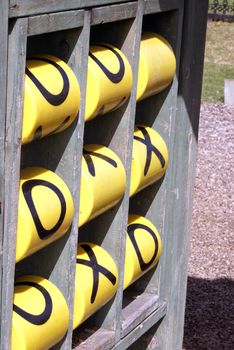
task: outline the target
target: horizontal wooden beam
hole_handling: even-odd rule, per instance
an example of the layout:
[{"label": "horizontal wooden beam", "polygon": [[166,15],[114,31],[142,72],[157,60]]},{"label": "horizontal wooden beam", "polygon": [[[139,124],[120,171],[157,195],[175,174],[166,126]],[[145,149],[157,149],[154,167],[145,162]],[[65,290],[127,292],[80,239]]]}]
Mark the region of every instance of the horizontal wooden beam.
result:
[{"label": "horizontal wooden beam", "polygon": [[158,322],[165,316],[167,308],[166,303],[162,303],[156,311],[155,311],[140,324],[136,327],[128,334],[117,344],[115,346],[112,350],[119,350],[126,349],[138,339],[145,333],[154,325]]},{"label": "horizontal wooden beam", "polygon": [[56,12],[61,11],[72,10],[91,7],[96,6],[104,5],[111,4],[111,3],[130,2],[127,0],[99,0],[97,3],[97,0],[66,0],[68,1],[60,0],[53,1],[43,0],[10,0],[9,13],[9,17],[19,17],[39,14]]},{"label": "horizontal wooden beam", "polygon": [[145,14],[149,14],[154,13],[167,11],[171,10],[176,9],[182,6],[182,4],[181,0],[172,0],[164,1],[146,0],[145,13]]},{"label": "horizontal wooden beam", "polygon": [[85,10],[78,10],[76,11],[62,12],[50,14],[46,14],[35,16],[29,17],[28,26],[28,36],[36,35],[46,33],[57,31],[65,30],[79,27],[83,26],[84,20],[84,16]]},{"label": "horizontal wooden beam", "polygon": [[93,25],[104,23],[113,22],[126,19],[135,17],[137,12],[137,3],[136,1],[128,3],[113,5],[102,7],[95,8],[92,10],[92,14],[91,23]]}]

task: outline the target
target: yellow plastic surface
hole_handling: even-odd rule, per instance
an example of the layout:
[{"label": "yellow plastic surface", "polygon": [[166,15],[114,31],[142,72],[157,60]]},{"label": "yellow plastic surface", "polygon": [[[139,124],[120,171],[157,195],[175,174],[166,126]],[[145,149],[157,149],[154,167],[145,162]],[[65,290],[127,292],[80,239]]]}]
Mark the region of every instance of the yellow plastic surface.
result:
[{"label": "yellow plastic surface", "polygon": [[77,327],[112,298],[116,292],[118,284],[118,271],[115,263],[109,253],[99,246],[92,243],[85,242],[79,244],[78,248],[76,269],[75,286],[74,306],[73,325],[73,330]]},{"label": "yellow plastic surface", "polygon": [[126,252],[125,259],[124,282],[124,289],[134,282],[148,271],[157,264],[161,255],[162,251],[162,244],[160,236],[157,230],[153,224],[147,219],[141,216],[135,215],[130,215],[128,223],[128,233],[126,239]]},{"label": "yellow plastic surface", "polygon": [[26,65],[25,85],[24,104],[22,135],[22,144],[28,143],[36,139],[52,134],[57,133],[67,128],[74,120],[77,117],[80,103],[80,91],[78,82],[76,76],[68,65],[59,58],[49,55],[40,55],[40,56],[27,60]]},{"label": "yellow plastic surface", "polygon": [[17,241],[16,252],[16,260],[17,262],[54,241],[56,240],[67,232],[72,222],[74,211],[73,200],[70,192],[67,186],[59,176],[47,169],[33,167],[31,168],[26,168],[21,172],[19,196],[18,213]]},{"label": "yellow plastic surface", "polygon": [[150,96],[158,93],[165,89],[169,85],[173,79],[176,69],[176,61],[174,53],[172,48],[165,38],[159,35],[151,32],[146,32],[142,37],[140,45],[139,66],[137,93],[137,99],[138,101]]},{"label": "yellow plastic surface", "polygon": [[120,107],[126,100],[130,94],[132,85],[132,72],[130,64],[124,54],[118,49],[108,44],[98,44],[90,47],[90,52],[88,60],[88,73],[87,80],[86,103],[85,121],[87,121],[92,119],[98,115],[104,114]]},{"label": "yellow plastic surface", "polygon": [[131,178],[130,185],[130,196],[138,192],[148,186],[159,180],[165,173],[168,165],[168,152],[166,144],[162,137],[153,129],[147,126],[139,125],[135,127],[134,136],[132,158]]},{"label": "yellow plastic surface", "polygon": [[121,161],[119,158],[111,149],[101,145],[94,144],[84,145],[84,153],[82,161],[81,191],[80,198],[80,205],[79,226],[80,226],[114,206],[119,202],[125,192],[126,182],[126,175],[125,170]]},{"label": "yellow plastic surface", "polygon": [[65,298],[59,289],[49,281],[39,276],[29,276],[19,277],[16,281],[14,293],[14,301],[12,321],[12,327],[11,350],[45,350],[49,349],[63,338],[68,328],[69,320],[69,313]]}]

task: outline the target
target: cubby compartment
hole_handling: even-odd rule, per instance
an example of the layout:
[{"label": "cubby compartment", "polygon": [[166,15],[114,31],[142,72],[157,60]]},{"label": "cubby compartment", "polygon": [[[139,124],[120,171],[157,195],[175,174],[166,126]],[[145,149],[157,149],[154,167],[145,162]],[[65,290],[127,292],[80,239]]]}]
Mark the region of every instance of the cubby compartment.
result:
[{"label": "cubby compartment", "polygon": [[[167,235],[164,227],[167,201],[166,197],[168,190],[168,179],[171,175],[171,164],[173,161],[172,151],[173,143],[173,129],[175,124],[179,67],[180,55],[181,14],[179,9],[170,11],[160,12],[144,15],[142,27],[142,38],[145,38],[146,33],[153,33],[158,34],[168,42],[172,46],[177,64],[177,69],[171,83],[167,87],[163,87],[161,91],[156,93],[151,92],[150,96],[146,96],[137,101],[136,108],[135,125],[140,127],[138,134],[135,134],[133,142],[140,142],[145,147],[144,151],[146,174],[154,157],[161,161],[162,170],[164,165],[160,157],[165,160],[165,154],[158,151],[161,149],[153,147],[159,142],[155,137],[153,131],[157,131],[166,143],[169,155],[168,167],[152,185],[153,180],[145,180],[145,185],[134,194],[132,194],[129,200],[129,214],[141,216],[150,221],[156,228],[162,240],[162,255],[156,265],[152,264],[151,268],[139,278],[123,292],[122,329],[122,338],[126,337],[130,332],[134,332],[134,328],[143,323],[148,318],[158,317],[157,321],[161,321],[166,313],[166,299],[161,294],[160,289],[163,282],[162,277],[162,270],[167,269],[163,262],[163,257],[166,253],[166,245]],[[135,250],[137,249],[135,258],[141,254],[141,247],[139,247],[140,238],[137,243],[135,239]],[[138,84],[143,84],[141,81],[142,77],[139,73],[138,78]],[[135,172],[138,168],[134,165],[131,170]],[[148,263],[150,260],[150,255],[145,255]],[[148,48],[148,56],[151,52]],[[152,131],[144,127],[150,127]],[[137,183],[136,179],[131,181]],[[158,66],[155,60],[155,67]],[[145,172],[144,174],[145,179],[147,179]],[[132,192],[135,185],[132,185]],[[145,261],[141,255],[142,261]]]},{"label": "cubby compartment", "polygon": [[[20,169],[31,168],[32,172],[22,175],[26,180],[23,185],[22,202],[26,199],[27,204],[22,207],[22,215],[32,216],[36,229],[43,243],[56,232],[66,219],[67,213],[70,210],[69,219],[66,228],[64,227],[63,236],[52,243],[41,249],[32,250],[30,256],[25,257],[14,266],[15,260],[14,253],[11,257],[11,274],[16,277],[28,275],[41,276],[54,284],[63,295],[68,308],[69,316],[69,328],[64,332],[65,338],[60,342],[59,347],[71,347],[71,339],[73,306],[77,235],[80,171],[80,161],[82,152],[84,116],[86,73],[88,46],[86,36],[89,30],[89,16],[80,11],[76,15],[75,28],[61,31],[58,25],[51,29],[49,33],[44,34],[45,28],[30,27],[39,35],[24,37],[24,52],[21,73],[17,82],[22,93],[21,103],[15,117],[18,129],[17,157],[14,164],[13,185],[18,193]],[[32,86],[27,82],[26,108],[35,107],[39,111],[37,116],[44,118],[43,124],[29,135],[26,142],[21,147],[21,128],[24,102],[24,72],[27,56],[32,61],[31,68],[27,68],[26,73],[39,91],[38,97],[35,91],[31,92]],[[47,117],[52,119],[53,108],[55,108],[54,117],[59,113],[66,123],[62,122],[63,128],[72,116],[73,122],[63,131],[60,123],[47,135],[42,135],[48,124],[44,114],[51,113]],[[57,73],[57,86],[51,88],[50,83],[43,70],[45,65],[51,65],[51,79],[53,79],[53,68]],[[61,179],[70,198],[68,203],[60,183],[54,184],[55,178]],[[53,202],[58,201],[57,214],[50,213],[50,208],[56,207]],[[27,223],[22,220],[20,235],[25,234],[23,225]],[[45,195],[41,198],[36,189],[37,185]],[[17,218],[18,206],[16,201],[13,214]],[[79,99],[79,89],[82,101],[77,103],[76,99]],[[34,116],[31,111],[31,119],[27,121],[29,125]],[[13,32],[18,23],[12,23]],[[17,219],[16,224],[10,230],[17,230]],[[45,106],[41,98],[42,94],[45,99]],[[72,98],[66,103],[70,93]],[[30,213],[25,214],[28,206]],[[49,190],[54,193],[47,196]],[[31,98],[38,98],[38,100],[31,101]],[[46,209],[49,220],[46,220]],[[26,109],[26,113],[30,114],[30,110]],[[43,198],[47,201],[43,206]],[[69,106],[73,103],[77,107]],[[33,65],[36,65],[32,74]],[[68,118],[65,113],[71,114]],[[62,112],[58,109],[65,108]],[[63,63],[54,57],[61,59]],[[53,220],[49,217],[54,215]],[[48,83],[44,87],[43,83]],[[48,169],[47,173],[43,169]]]},{"label": "cubby compartment", "polygon": [[[79,232],[79,243],[86,242],[93,242],[99,245],[107,251],[113,258],[118,268],[119,274],[119,279],[118,288],[114,298],[86,321],[89,329],[99,327],[99,333],[104,332],[104,339],[109,336],[109,342],[113,341],[113,331],[115,340],[118,339],[120,332],[120,315],[119,311],[122,301],[123,265],[125,241],[125,232],[127,223],[129,174],[131,155],[129,151],[131,147],[131,137],[135,112],[135,95],[136,91],[134,87],[137,76],[136,69],[139,45],[139,39],[140,33],[138,23],[141,19],[139,15],[135,17],[137,13],[137,7],[135,3],[132,14],[130,18],[123,20],[118,12],[119,17],[115,22],[111,22],[111,18],[106,19],[107,23],[101,24],[95,24],[98,19],[97,13],[93,10],[94,23],[91,27],[90,36],[90,46],[95,45],[101,49],[103,44],[104,49],[116,50],[112,59],[118,59],[114,73],[118,73],[123,63],[125,72],[118,82],[108,82],[113,85],[113,89],[120,84],[125,75],[128,74],[133,83],[127,96],[123,98],[124,102],[120,101],[121,107],[117,104],[114,109],[102,115],[98,115],[91,120],[86,121],[84,133],[84,144],[96,144],[105,146],[115,153],[123,165],[126,176],[126,187],[121,199],[111,208],[80,227]],[[99,346],[99,337],[97,332],[91,333],[82,346],[82,343],[77,347],[90,346],[96,337]],[[106,187],[114,188],[119,186],[118,182],[122,181],[120,176],[113,178],[109,178],[110,184],[107,183],[103,185],[103,190]],[[74,339],[76,340],[73,345],[75,348],[79,338],[83,338],[82,325],[74,331]],[[106,167],[113,168],[113,172],[119,169],[114,169],[113,164],[108,164],[108,158],[102,159],[102,168],[98,171],[104,171]],[[105,67],[99,65],[97,68],[102,70],[104,84],[106,79],[110,80],[106,71]],[[117,50],[120,50],[128,62],[123,62]],[[95,154],[90,153],[92,159],[95,167]],[[106,50],[100,58],[102,65],[102,59],[105,58]],[[111,345],[105,339],[107,348]],[[132,72],[130,76],[129,72],[129,66]],[[118,30],[121,26],[121,32]],[[113,186],[111,181],[114,181]]]}]

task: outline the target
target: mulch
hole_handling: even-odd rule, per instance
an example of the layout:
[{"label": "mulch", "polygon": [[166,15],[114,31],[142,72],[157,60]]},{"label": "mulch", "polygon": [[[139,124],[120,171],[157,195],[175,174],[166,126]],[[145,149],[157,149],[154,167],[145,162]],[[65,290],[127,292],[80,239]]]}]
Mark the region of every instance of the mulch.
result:
[{"label": "mulch", "polygon": [[197,171],[194,198],[190,256],[188,272],[188,282],[183,349],[188,350],[234,350],[234,222],[234,202],[233,197],[234,177],[234,108],[223,105],[203,104],[201,110],[198,150]]}]

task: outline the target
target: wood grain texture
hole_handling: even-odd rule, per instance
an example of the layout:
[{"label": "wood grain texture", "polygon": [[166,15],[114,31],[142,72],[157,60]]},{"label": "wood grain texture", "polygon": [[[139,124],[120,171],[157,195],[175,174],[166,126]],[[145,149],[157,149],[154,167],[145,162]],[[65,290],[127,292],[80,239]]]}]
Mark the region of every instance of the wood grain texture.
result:
[{"label": "wood grain texture", "polygon": [[115,343],[120,339],[123,277],[125,250],[125,242],[128,216],[129,194],[129,185],[131,158],[135,110],[136,83],[138,67],[138,57],[141,28],[144,5],[144,1],[139,1],[137,16],[121,22],[121,32],[118,23],[108,23],[104,25],[91,27],[91,41],[102,41],[113,44],[120,48],[127,57],[132,67],[133,73],[133,86],[130,98],[122,107],[106,116],[96,118],[85,126],[85,143],[92,143],[103,144],[110,147],[120,158],[125,168],[127,175],[127,185],[126,192],[121,202],[114,208],[93,220],[84,227],[82,237],[93,241],[103,246],[112,256],[116,262],[119,272],[119,286],[115,298],[101,311],[95,315],[95,323],[99,326],[109,329],[115,329]]},{"label": "wood grain texture", "polygon": [[[1,29],[0,36],[0,92],[1,90],[0,99],[0,272],[0,291],[2,291],[2,267],[3,251],[2,247],[3,239],[3,226],[4,204],[4,149],[5,127],[6,101],[7,72],[7,55],[8,33],[8,0],[4,0],[1,2],[0,21],[0,25]],[[0,292],[0,305],[2,304],[2,293]],[[1,323],[0,325],[0,339],[1,337]]]},{"label": "wood grain texture", "polygon": [[[207,17],[207,1],[199,0],[190,0],[185,1],[182,42],[182,50],[180,64],[179,86],[175,130],[173,157],[172,174],[168,198],[168,204],[166,216],[166,229],[168,233],[168,248],[171,244],[170,253],[167,255],[165,263],[167,267],[164,285],[161,291],[162,295],[168,299],[168,312],[163,322],[158,331],[158,338],[162,349],[181,349],[183,337],[184,311],[186,292],[187,268],[189,244],[189,235],[192,207],[192,196],[195,173],[196,155],[200,103],[205,39]],[[165,331],[167,335],[165,338]]]},{"label": "wood grain texture", "polygon": [[[130,199],[130,213],[134,213],[144,216],[150,220],[156,227],[161,236],[163,244],[163,251],[158,266],[150,271],[137,281],[134,285],[135,290],[144,291],[154,294],[158,294],[163,282],[163,275],[167,273],[167,266],[164,260],[166,256],[170,253],[171,246],[165,228],[166,212],[168,187],[169,179],[173,176],[172,172],[173,152],[173,143],[178,83],[176,75],[173,82],[164,92],[141,101],[137,104],[136,123],[150,126],[160,134],[164,139],[167,145],[169,152],[169,165],[164,178],[152,185],[146,188]],[[168,40],[172,46],[175,53],[177,62],[179,62],[180,54],[180,37],[178,39],[180,19],[179,21],[178,11],[172,11],[167,13],[161,13],[151,14],[144,17],[143,26],[143,30],[149,30],[160,34]],[[177,75],[179,71],[179,66],[177,66]]]},{"label": "wood grain texture", "polygon": [[67,234],[57,241],[22,261],[17,264],[16,271],[16,275],[31,273],[44,276],[54,283],[63,293],[67,301],[70,313],[70,326],[65,338],[62,343],[54,347],[54,349],[70,349],[72,340],[72,321],[73,309],[74,287],[76,263],[78,232],[78,220],[81,166],[80,168],[83,145],[84,116],[88,53],[89,47],[90,13],[88,10],[85,15],[83,27],[76,29],[53,33],[35,38],[32,37],[28,43],[28,53],[31,54],[42,52],[47,52],[60,57],[67,62],[77,76],[80,84],[82,100],[80,105],[79,118],[68,128],[64,132],[36,141],[24,146],[22,152],[21,167],[32,166],[37,166],[46,168],[51,170],[58,174],[65,182],[72,193],[75,209],[72,225]]},{"label": "wood grain texture", "polygon": [[1,344],[1,349],[4,350],[10,349],[11,340],[11,323],[13,299],[15,264],[16,230],[17,224],[18,196],[20,169],[21,141],[22,110],[24,91],[24,76],[25,68],[26,46],[27,19],[25,18],[12,23],[9,39],[9,45],[7,85],[7,103],[6,126],[5,151],[4,186],[5,199],[4,208],[4,219],[3,256],[3,276],[2,280],[3,284],[2,293],[1,330],[2,331]]},{"label": "wood grain texture", "polygon": [[[121,337],[123,338],[141,323],[152,313],[157,309],[158,309],[160,305],[158,296],[146,293],[140,295],[136,295],[131,293],[128,297],[128,304],[123,308],[122,313],[122,328]],[[128,290],[123,293],[128,293]]]},{"label": "wood grain texture", "polygon": [[92,25],[101,24],[109,22],[113,22],[130,18],[136,17],[137,11],[137,5],[138,5],[136,1],[134,1],[123,4],[112,5],[94,8],[92,11]]},{"label": "wood grain texture", "polygon": [[149,14],[154,13],[163,12],[171,10],[176,9],[181,6],[182,3],[181,0],[169,0],[165,1],[159,0],[145,0],[146,2],[145,14]]},{"label": "wood grain texture", "polygon": [[45,0],[10,0],[9,13],[11,17],[18,17],[46,13],[76,9],[85,8],[95,6],[99,6],[113,3],[126,2],[128,1],[126,0],[68,0],[67,1],[61,0],[51,1]]},{"label": "wood grain texture", "polygon": [[[88,320],[93,329],[87,339],[82,342],[74,343],[73,349],[126,349],[160,320],[152,335],[158,340],[149,349],[180,350],[182,342],[189,238],[188,234],[191,216],[192,193],[196,152],[206,22],[207,0],[184,0],[93,1],[60,0],[56,1],[10,0],[10,17],[34,15],[12,21],[9,33],[6,129],[6,138],[3,150],[5,115],[1,116],[0,147],[0,170],[5,152],[4,177],[4,192],[0,183],[0,200],[5,193],[4,214],[2,297],[1,325],[2,329],[1,350],[8,350],[10,346],[13,282],[15,276],[27,273],[42,274],[58,286],[65,295],[72,316],[77,240],[89,240],[99,244],[111,254],[118,266],[120,277],[119,287],[114,299]],[[67,61],[77,76],[81,87],[81,103],[78,121],[63,132],[21,147],[21,127],[26,47],[29,55],[44,52],[56,55]],[[20,167],[33,165],[45,167],[54,171],[64,179],[73,194],[75,205],[75,216],[69,233],[59,240],[15,265],[15,247]],[[123,200],[114,208],[93,220],[78,231],[77,227],[80,184],[82,147],[83,143],[100,143],[112,148],[122,160],[127,173],[127,188]],[[122,107],[106,116],[98,118],[84,125],[85,99],[88,53],[90,40],[108,42],[120,48],[130,61],[133,71],[133,87],[130,98]],[[171,44],[177,57],[177,74],[171,86],[161,93],[136,104],[136,93],[140,40],[142,29],[154,31],[164,36]],[[147,188],[131,198],[129,204],[129,189],[134,122],[150,125],[163,136],[169,148],[170,163],[166,176],[158,183]],[[123,279],[126,232],[129,207],[132,213],[144,215],[155,224],[162,236],[163,242],[163,254],[157,267],[150,271],[123,293]],[[3,29],[0,36],[1,50],[0,82],[3,93],[0,99],[0,109],[5,109],[7,32],[6,17],[0,14]],[[66,338],[53,349],[71,349],[72,323],[72,318]],[[128,299],[129,292],[137,295],[137,299]],[[5,1],[3,14],[7,16],[8,8]],[[2,223],[0,214],[0,228]],[[85,11],[79,8],[86,7]]]},{"label": "wood grain texture", "polygon": [[158,309],[151,314],[146,318],[137,326],[117,344],[113,347],[113,350],[121,350],[126,349],[138,339],[154,325],[158,322],[162,320],[165,315],[167,311],[166,305],[167,304],[163,303],[158,307]]},{"label": "wood grain texture", "polygon": [[84,21],[84,10],[79,10],[75,11],[63,12],[33,16],[29,17],[28,30],[28,36],[64,30],[81,27]]}]

